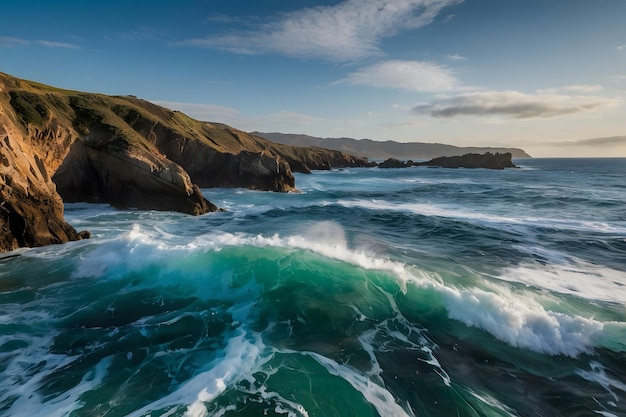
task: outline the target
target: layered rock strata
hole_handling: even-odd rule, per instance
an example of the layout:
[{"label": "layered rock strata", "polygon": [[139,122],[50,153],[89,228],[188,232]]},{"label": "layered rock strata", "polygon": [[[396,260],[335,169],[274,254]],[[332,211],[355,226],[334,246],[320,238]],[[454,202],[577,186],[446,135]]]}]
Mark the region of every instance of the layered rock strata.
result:
[{"label": "layered rock strata", "polygon": [[0,252],[13,250],[22,247],[34,247],[80,239],[81,235],[63,219],[63,202],[56,192],[45,160],[54,159],[36,140],[32,140],[18,121],[15,113],[8,111],[9,96],[4,86],[0,84],[0,153]]}]

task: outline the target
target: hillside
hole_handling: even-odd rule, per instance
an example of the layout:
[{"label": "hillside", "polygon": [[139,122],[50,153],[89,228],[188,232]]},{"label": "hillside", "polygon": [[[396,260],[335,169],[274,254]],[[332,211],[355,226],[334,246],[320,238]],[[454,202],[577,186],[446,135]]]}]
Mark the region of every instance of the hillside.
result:
[{"label": "hillside", "polygon": [[516,148],[492,147],[459,147],[445,144],[416,142],[404,143],[392,141],[377,141],[369,139],[335,138],[323,138],[297,134],[253,132],[251,133],[278,143],[295,146],[312,146],[336,150],[350,154],[368,158],[377,159],[395,158],[400,159],[427,159],[445,156],[458,156],[470,153],[511,153],[514,158],[520,158],[531,157],[524,150]]}]

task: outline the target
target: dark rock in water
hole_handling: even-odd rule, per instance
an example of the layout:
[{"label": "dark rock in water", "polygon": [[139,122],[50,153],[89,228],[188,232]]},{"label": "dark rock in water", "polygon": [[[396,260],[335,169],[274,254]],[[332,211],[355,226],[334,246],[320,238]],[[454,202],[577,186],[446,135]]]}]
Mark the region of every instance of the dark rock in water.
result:
[{"label": "dark rock in water", "polygon": [[394,158],[388,158],[388,159],[378,164],[379,169],[380,168],[405,168],[411,166],[412,166],[412,161],[405,162]]},{"label": "dark rock in water", "polygon": [[90,239],[91,235],[90,231],[86,230],[85,230],[78,232],[79,236],[83,239]]},{"label": "dark rock in water", "polygon": [[517,168],[512,161],[512,153],[492,153],[488,152],[484,154],[479,154],[471,153],[460,156],[443,157],[435,158],[426,162],[416,163],[413,165],[424,166],[432,166],[448,168],[479,168],[494,169]]}]

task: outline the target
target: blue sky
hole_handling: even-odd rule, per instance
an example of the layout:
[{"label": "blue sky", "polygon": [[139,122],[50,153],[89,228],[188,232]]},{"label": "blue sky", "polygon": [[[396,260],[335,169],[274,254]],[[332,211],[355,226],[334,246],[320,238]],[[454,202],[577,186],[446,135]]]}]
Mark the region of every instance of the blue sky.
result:
[{"label": "blue sky", "polygon": [[204,1],[197,0],[53,1],[3,0],[0,6],[0,72],[71,89],[112,94],[132,94],[184,112],[202,120],[226,123],[243,130],[309,134],[315,136],[446,143],[462,146],[520,146],[535,156],[626,156],[626,0],[340,0]]}]

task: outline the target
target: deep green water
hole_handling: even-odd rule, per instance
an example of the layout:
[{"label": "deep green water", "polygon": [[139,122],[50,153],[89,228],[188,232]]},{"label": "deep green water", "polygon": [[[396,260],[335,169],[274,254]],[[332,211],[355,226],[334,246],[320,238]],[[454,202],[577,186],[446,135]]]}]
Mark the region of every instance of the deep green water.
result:
[{"label": "deep green water", "polygon": [[523,168],[501,171],[418,168],[400,169],[351,169],[297,176],[298,194],[263,193],[244,190],[204,190],[210,200],[229,211],[197,217],[161,212],[117,211],[102,205],[75,204],[66,206],[67,219],[78,229],[91,229],[92,240],[15,252],[21,256],[0,260],[0,416],[626,416],[626,159],[534,159],[516,161]]}]

